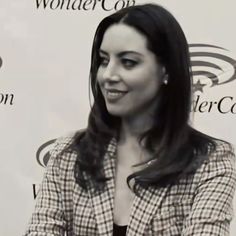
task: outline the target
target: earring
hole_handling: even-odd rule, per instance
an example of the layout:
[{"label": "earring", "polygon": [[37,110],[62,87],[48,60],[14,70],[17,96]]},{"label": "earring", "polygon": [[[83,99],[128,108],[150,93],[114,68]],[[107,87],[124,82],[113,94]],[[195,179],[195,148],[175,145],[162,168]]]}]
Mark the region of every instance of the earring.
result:
[{"label": "earring", "polygon": [[163,84],[167,85],[168,83],[168,75],[165,75],[164,79],[163,80]]}]

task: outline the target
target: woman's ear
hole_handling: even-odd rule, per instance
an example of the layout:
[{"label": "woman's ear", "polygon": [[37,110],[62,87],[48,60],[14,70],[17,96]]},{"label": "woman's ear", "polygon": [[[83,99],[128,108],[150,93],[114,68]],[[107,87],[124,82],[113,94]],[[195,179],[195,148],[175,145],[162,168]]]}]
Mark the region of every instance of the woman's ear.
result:
[{"label": "woman's ear", "polygon": [[166,67],[162,65],[162,69],[161,67],[162,73],[163,78],[167,73]]},{"label": "woman's ear", "polygon": [[162,83],[165,85],[167,85],[169,81],[169,77],[165,67],[163,65],[162,70]]}]

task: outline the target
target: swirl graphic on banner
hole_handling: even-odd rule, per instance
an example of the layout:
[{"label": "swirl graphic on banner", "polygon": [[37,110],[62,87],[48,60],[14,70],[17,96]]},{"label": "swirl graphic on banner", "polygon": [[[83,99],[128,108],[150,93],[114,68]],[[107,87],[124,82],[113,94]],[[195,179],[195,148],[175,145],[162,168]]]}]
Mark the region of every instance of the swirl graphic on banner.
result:
[{"label": "swirl graphic on banner", "polygon": [[1,56],[0,59],[0,69],[2,66],[3,62]]},{"label": "swirl graphic on banner", "polygon": [[41,145],[38,149],[36,153],[36,157],[37,161],[38,162],[40,166],[45,167],[46,167],[50,157],[50,150],[52,149],[53,145],[56,140],[57,139],[53,139],[51,140],[50,140]]},{"label": "swirl graphic on banner", "polygon": [[203,93],[203,88],[209,86],[207,87],[212,87],[224,84],[231,82],[236,79],[236,60],[229,56],[229,51],[226,49],[218,46],[206,44],[190,44],[189,46],[190,52],[192,69],[193,73],[194,92],[198,91]]}]

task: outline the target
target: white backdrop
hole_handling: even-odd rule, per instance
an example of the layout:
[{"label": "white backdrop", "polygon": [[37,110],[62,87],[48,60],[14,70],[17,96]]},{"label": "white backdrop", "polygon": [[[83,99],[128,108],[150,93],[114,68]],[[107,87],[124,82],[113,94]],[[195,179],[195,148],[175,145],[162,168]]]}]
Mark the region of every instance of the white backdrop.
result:
[{"label": "white backdrop", "polygon": [[[36,153],[40,146],[46,142],[69,132],[86,126],[88,113],[90,108],[88,98],[88,74],[90,63],[90,53],[93,36],[96,26],[102,18],[118,9],[129,5],[145,3],[150,1],[140,0],[79,0],[0,0],[0,144],[0,185],[1,189],[0,200],[0,235],[9,236],[15,236],[23,233],[34,207],[33,184],[40,184],[44,169],[39,163],[43,164],[43,159],[49,147],[41,148],[37,162]],[[201,53],[193,58],[197,61],[210,61],[222,69],[198,65],[193,68],[200,74],[195,79],[196,94],[199,98],[197,104],[195,101],[193,123],[200,130],[209,134],[226,140],[236,145],[236,126],[234,126],[236,115],[236,80],[234,75],[235,69],[225,56],[236,60],[236,33],[234,29],[236,2],[232,0],[223,1],[203,0],[194,1],[184,0],[175,1],[169,0],[151,1],[165,6],[174,14],[182,26],[190,44],[201,44],[214,45],[228,50],[219,49],[200,45],[190,48],[192,52]],[[205,70],[219,76],[210,79],[200,71]],[[236,219],[234,219],[231,228],[232,235],[236,235]],[[218,59],[210,54],[206,55],[201,52],[216,53],[222,55]]]}]

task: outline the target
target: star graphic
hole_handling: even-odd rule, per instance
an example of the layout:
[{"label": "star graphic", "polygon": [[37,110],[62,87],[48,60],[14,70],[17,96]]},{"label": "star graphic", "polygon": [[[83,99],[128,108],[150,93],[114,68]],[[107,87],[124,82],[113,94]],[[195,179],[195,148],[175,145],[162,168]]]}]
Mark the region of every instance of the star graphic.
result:
[{"label": "star graphic", "polygon": [[207,84],[202,84],[199,78],[197,82],[197,84],[196,82],[193,86],[193,91],[196,92],[198,91],[203,93],[203,87]]}]

